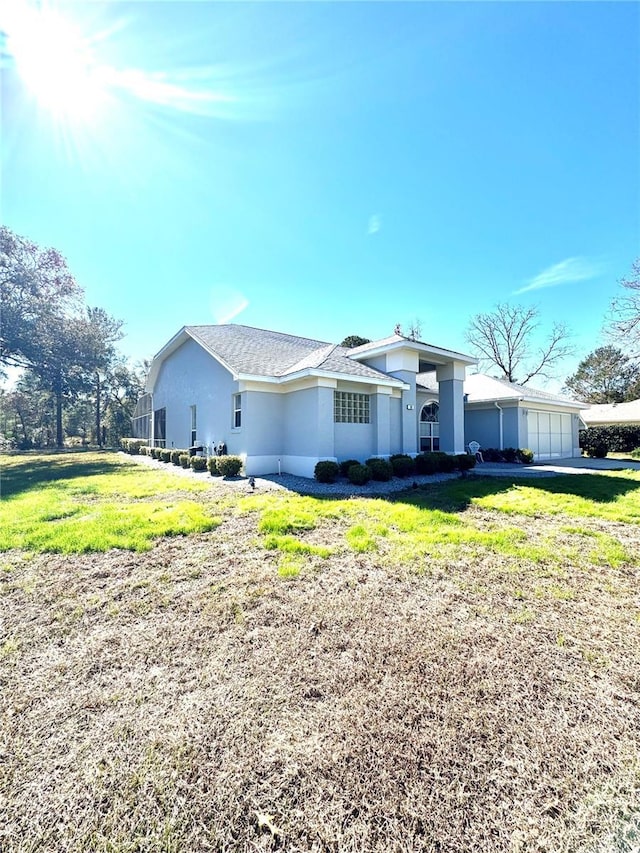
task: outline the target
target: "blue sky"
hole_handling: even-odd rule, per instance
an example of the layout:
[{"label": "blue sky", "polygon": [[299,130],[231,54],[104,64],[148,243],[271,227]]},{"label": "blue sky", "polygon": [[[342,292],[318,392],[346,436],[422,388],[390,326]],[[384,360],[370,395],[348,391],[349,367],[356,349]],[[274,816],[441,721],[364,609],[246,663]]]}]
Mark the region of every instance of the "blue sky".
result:
[{"label": "blue sky", "polygon": [[153,355],[182,325],[232,321],[337,342],[352,332],[376,339],[418,318],[427,342],[467,352],[464,331],[471,316],[503,302],[539,306],[543,327],[562,320],[573,329],[577,351],[560,378],[597,345],[606,308],[640,250],[640,67],[639,6],[628,2],[219,3],[218,2],[42,3],[46,21],[25,17],[25,3],[14,3],[7,19],[2,78],[2,221],[16,232],[62,251],[91,303],[125,321],[121,350],[134,360]]}]

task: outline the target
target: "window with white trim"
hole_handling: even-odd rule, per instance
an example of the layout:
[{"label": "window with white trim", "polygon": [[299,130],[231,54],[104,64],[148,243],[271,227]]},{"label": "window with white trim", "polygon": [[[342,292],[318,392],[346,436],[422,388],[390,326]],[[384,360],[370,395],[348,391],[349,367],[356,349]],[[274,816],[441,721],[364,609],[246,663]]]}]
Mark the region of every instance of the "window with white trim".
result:
[{"label": "window with white trim", "polygon": [[370,396],[366,394],[342,391],[334,391],[334,421],[337,423],[351,423],[366,424],[370,423]]},{"label": "window with white trim", "polygon": [[240,428],[242,424],[242,399],[241,394],[233,394],[233,424],[234,428]]}]

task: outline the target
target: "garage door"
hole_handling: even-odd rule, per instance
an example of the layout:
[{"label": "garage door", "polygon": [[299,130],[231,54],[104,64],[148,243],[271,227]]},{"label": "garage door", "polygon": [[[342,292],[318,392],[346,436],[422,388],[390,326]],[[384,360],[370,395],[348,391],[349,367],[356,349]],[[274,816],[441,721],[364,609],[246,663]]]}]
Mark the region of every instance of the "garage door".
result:
[{"label": "garage door", "polygon": [[528,446],[533,451],[535,460],[571,457],[573,452],[572,427],[572,414],[546,412],[533,410],[528,411]]}]

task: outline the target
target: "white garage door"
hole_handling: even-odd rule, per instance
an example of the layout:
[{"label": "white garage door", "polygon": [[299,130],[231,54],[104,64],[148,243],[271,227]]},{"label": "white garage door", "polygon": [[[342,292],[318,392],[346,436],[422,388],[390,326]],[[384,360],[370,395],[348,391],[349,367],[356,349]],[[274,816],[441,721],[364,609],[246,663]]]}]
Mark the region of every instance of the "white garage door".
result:
[{"label": "white garage door", "polygon": [[573,452],[572,429],[572,416],[568,414],[529,410],[528,415],[528,446],[533,451],[535,460],[571,457]]}]

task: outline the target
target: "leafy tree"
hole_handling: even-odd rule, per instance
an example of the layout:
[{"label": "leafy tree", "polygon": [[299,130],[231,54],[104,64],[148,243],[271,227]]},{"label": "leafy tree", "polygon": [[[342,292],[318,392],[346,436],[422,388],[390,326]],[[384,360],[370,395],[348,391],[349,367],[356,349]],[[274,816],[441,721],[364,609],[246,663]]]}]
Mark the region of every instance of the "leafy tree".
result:
[{"label": "leafy tree", "polygon": [[116,358],[115,342],[122,338],[122,322],[113,318],[100,308],[88,308],[86,314],[82,328],[84,352],[84,364],[88,380],[92,386],[95,400],[95,439],[99,447],[103,445],[103,432],[101,422],[103,411],[103,385],[107,378],[109,371],[114,365]]},{"label": "leafy tree", "polygon": [[624,292],[613,299],[610,310],[611,316],[610,331],[615,339],[624,345],[625,350],[631,352],[633,358],[640,358],[640,257],[633,262],[631,274],[628,278],[624,278],[619,282]]},{"label": "leafy tree", "polygon": [[370,339],[362,337],[358,335],[349,335],[341,342],[340,346],[348,348],[355,348],[360,346],[371,342]]},{"label": "leafy tree", "polygon": [[497,367],[508,381],[524,385],[536,376],[549,377],[551,369],[573,352],[573,348],[567,343],[570,333],[563,323],[555,323],[542,345],[535,345],[536,332],[540,325],[539,312],[536,308],[498,304],[493,312],[479,314],[471,319],[466,332],[466,339],[479,357],[491,366]]},{"label": "leafy tree", "polygon": [[0,229],[0,300],[2,307],[2,325],[0,333],[0,365],[9,365],[29,367],[39,362],[41,356],[42,338],[50,329],[55,328],[62,317],[74,311],[82,303],[82,291],[69,271],[65,260],[59,252],[52,248],[42,249],[26,238],[17,235],[2,225]]},{"label": "leafy tree", "polygon": [[566,379],[565,388],[575,398],[591,404],[613,403],[635,398],[640,380],[640,366],[636,365],[616,347],[608,345],[596,349],[580,362],[576,373]]},{"label": "leafy tree", "polygon": [[83,292],[70,272],[62,255],[54,249],[41,249],[37,244],[2,227],[0,231],[0,289],[2,300],[2,330],[0,338],[0,365],[12,365],[25,368],[36,378],[38,390],[51,392],[55,401],[56,421],[56,443],[63,446],[63,410],[66,405],[81,398],[85,394],[93,392],[95,401],[96,434],[101,444],[101,385],[104,375],[116,357],[115,343],[121,336],[121,322],[110,317],[103,309],[85,307]]}]

